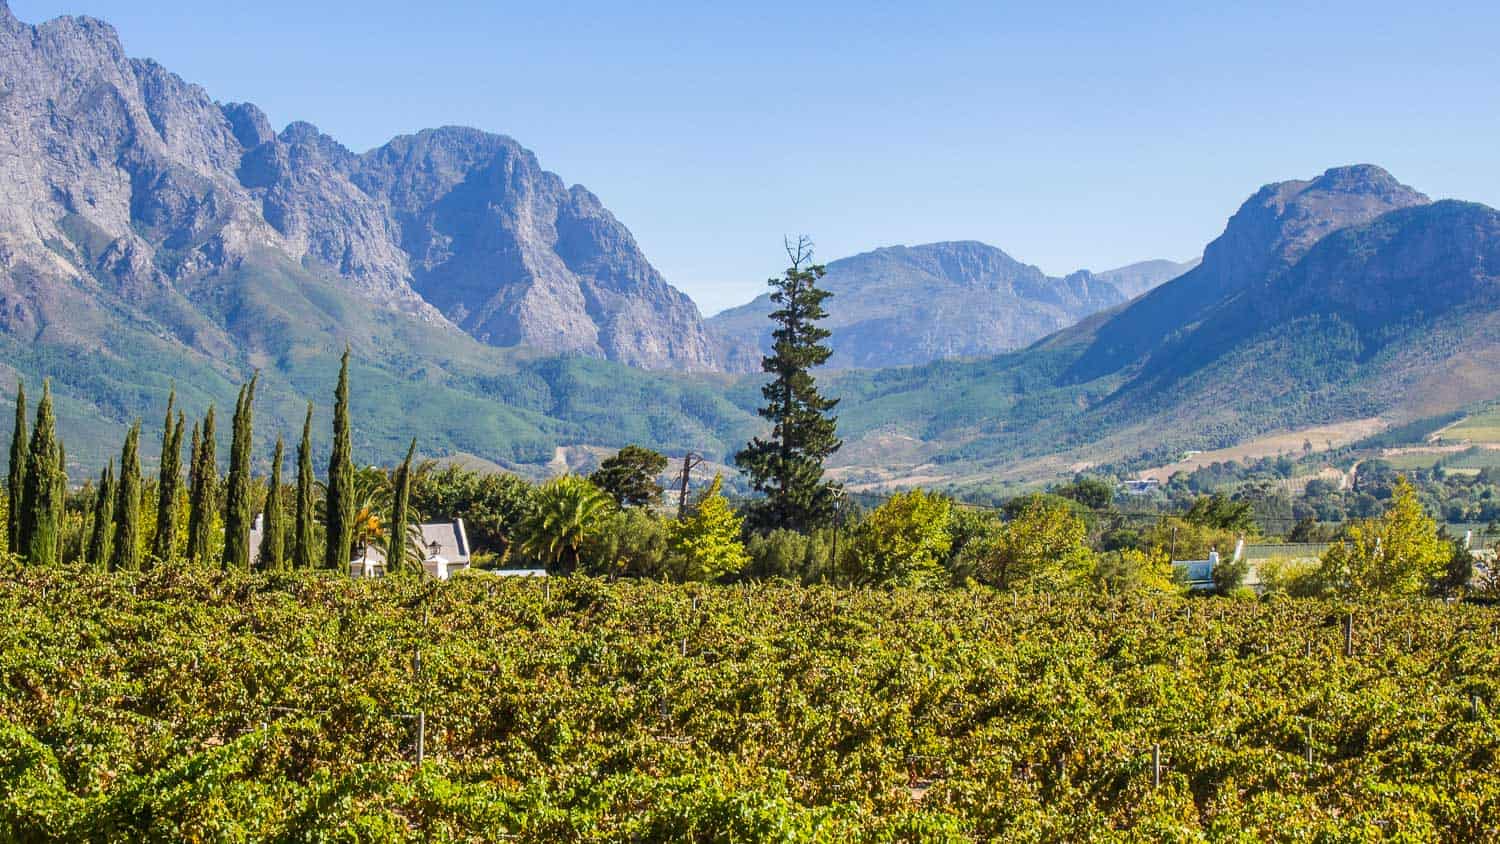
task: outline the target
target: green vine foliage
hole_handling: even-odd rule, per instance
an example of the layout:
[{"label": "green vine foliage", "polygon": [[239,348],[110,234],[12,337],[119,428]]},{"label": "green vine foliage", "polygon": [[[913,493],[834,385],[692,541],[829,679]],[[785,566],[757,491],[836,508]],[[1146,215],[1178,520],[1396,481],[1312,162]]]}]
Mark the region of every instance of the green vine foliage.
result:
[{"label": "green vine foliage", "polygon": [[[114,573],[0,564],[0,841],[240,841],[391,840],[640,841],[1285,840],[1486,840],[1500,827],[1500,747],[1493,708],[1500,690],[1500,611],[1423,599],[1348,602],[1024,595],[992,590],[845,589],[774,584],[723,586],[567,577],[546,580],[463,574],[441,585],[406,577],[367,582],[322,572],[225,573],[181,564]],[[425,761],[416,764],[413,714],[425,715]],[[1345,655],[1344,623],[1353,613],[1353,653]],[[1164,765],[1154,786],[1153,745]]]}]

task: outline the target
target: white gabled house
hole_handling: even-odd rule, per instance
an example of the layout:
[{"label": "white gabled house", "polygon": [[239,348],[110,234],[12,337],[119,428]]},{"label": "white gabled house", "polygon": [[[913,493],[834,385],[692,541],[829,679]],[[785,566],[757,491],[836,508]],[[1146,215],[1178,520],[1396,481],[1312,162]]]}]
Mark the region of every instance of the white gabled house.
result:
[{"label": "white gabled house", "polygon": [[[446,580],[455,572],[469,569],[471,562],[471,551],[462,518],[450,522],[422,524],[418,526],[419,537],[413,537],[413,543],[419,542],[423,569],[427,574],[440,580]],[[387,572],[387,562],[384,548],[367,543],[349,564],[349,572],[351,577],[383,577]]]}]

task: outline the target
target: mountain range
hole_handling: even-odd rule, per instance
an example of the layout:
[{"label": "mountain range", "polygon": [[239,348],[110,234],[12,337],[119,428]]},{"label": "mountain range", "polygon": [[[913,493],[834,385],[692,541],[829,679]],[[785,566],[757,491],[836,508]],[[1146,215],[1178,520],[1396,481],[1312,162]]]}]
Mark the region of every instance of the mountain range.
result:
[{"label": "mountain range", "polygon": [[[75,479],[101,465],[133,418],[158,422],[171,386],[189,413],[230,405],[237,385],[260,371],[256,435],[263,442],[295,432],[309,399],[319,404],[321,434],[340,350],[355,352],[354,428],[360,460],[392,460],[416,434],[426,455],[464,455],[537,475],[631,442],[723,460],[759,428],[760,374],[748,374],[764,346],[764,299],[708,320],[648,263],[623,225],[586,189],[565,184],[512,139],[457,127],[424,131],[357,155],[303,122],[276,133],[254,105],[221,103],[152,62],[128,58],[109,25],[83,17],[25,25],[0,1],[0,379],[52,380]],[[982,484],[1032,481],[1093,467],[1128,471],[1189,449],[1223,447],[1269,433],[1353,420],[1375,428],[1448,412],[1500,396],[1500,214],[1482,205],[1429,199],[1371,164],[1261,187],[1233,215],[1196,265],[1158,262],[1055,279],[984,244],[961,242],[881,249],[829,264],[835,360],[820,382],[840,403],[839,474],[855,484]]]},{"label": "mountain range", "polygon": [[[1149,261],[1099,273],[1082,270],[1061,278],[1047,276],[1037,267],[1021,263],[998,248],[971,240],[884,248],[828,263],[821,285],[833,294],[826,302],[833,354],[827,364],[831,369],[874,368],[925,363],[936,359],[985,356],[1020,348],[1096,312],[1118,305],[1195,266],[1197,262]],[[762,295],[752,302],[717,314],[706,322],[710,334],[719,346],[725,367],[735,372],[759,372],[761,356],[770,349],[770,295]]]},{"label": "mountain range", "polygon": [[1229,447],[1267,433],[1363,419],[1382,427],[1454,411],[1500,394],[1500,313],[1494,306],[1500,282],[1500,212],[1481,205],[1452,201],[1433,202],[1374,165],[1334,168],[1315,178],[1266,185],[1245,202],[1206,250],[1201,265],[1119,308],[1092,316],[1019,352],[975,362],[942,362],[893,372],[841,375],[837,390],[859,398],[843,421],[856,451],[863,439],[886,457],[888,476],[972,480],[1066,473],[1109,462],[1120,469],[1168,461],[1181,450]]}]

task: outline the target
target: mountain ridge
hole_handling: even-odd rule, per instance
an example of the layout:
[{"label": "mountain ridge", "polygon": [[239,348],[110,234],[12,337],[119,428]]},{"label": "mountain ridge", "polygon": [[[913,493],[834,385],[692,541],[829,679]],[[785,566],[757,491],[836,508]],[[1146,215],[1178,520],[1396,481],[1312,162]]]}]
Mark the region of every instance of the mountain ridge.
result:
[{"label": "mountain ridge", "polygon": [[[825,306],[830,315],[824,324],[832,330],[830,368],[875,368],[925,363],[937,359],[981,356],[1019,348],[1093,313],[1124,302],[1194,265],[1152,260],[1098,273],[1083,270],[1052,278],[1033,265],[1022,263],[999,248],[977,241],[944,241],[913,246],[887,246],[830,262],[822,286],[833,293]],[[751,302],[722,312],[705,321],[709,332],[722,347],[725,367],[734,372],[758,372],[760,357],[770,346],[767,315],[773,307],[764,293]]]},{"label": "mountain ridge", "polygon": [[[0,198],[6,199],[0,265],[12,282],[0,290],[11,330],[37,330],[71,308],[90,308],[86,295],[70,295],[67,286],[98,282],[132,306],[156,296],[178,298],[177,309],[190,309],[209,281],[270,250],[341,277],[350,292],[428,322],[452,324],[484,342],[601,357],[649,369],[713,370],[719,366],[695,305],[651,267],[627,229],[590,192],[543,169],[533,153],[507,137],[455,126],[404,136],[357,155],[307,122],[293,122],[278,134],[253,103],[221,103],[153,61],[128,57],[114,28],[93,18],[63,17],[32,26],[19,21],[7,7],[0,7],[0,70],[6,79],[0,109],[12,131],[0,139]],[[51,284],[15,284],[16,277],[50,278]]]}]

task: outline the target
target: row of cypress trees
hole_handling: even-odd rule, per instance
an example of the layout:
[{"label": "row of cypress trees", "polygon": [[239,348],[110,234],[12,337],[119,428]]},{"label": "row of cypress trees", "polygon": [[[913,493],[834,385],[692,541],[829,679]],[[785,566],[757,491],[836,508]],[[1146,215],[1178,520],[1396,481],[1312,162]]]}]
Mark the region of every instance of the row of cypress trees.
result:
[{"label": "row of cypress trees", "polygon": [[[282,486],[283,442],[279,435],[275,443],[260,548],[249,547],[254,516],[251,490],[253,415],[258,372],[239,391],[232,423],[229,473],[223,481],[223,512],[218,511],[221,482],[217,466],[215,409],[210,405],[202,421],[193,424],[186,473],[188,515],[182,544],[179,505],[183,485],[182,448],[186,418],[176,406],[175,390],[170,394],[163,428],[154,537],[148,550],[140,537],[143,482],[139,459],[140,421],[135,421],[127,433],[118,465],[112,460],[102,472],[90,508],[92,524],[86,539],[85,557],[90,565],[128,571],[175,561],[180,546],[191,563],[210,564],[213,520],[221,515],[225,535],[220,566],[249,571],[253,559],[264,569],[315,567],[315,482],[311,450],[312,403],[308,405],[297,456],[297,473],[290,542],[282,520],[287,506]],[[66,496],[65,452],[57,434],[49,381],[44,383],[43,395],[28,437],[24,383],[18,387],[7,487],[9,498],[5,550],[39,566],[60,563],[64,500]],[[349,349],[341,357],[334,412],[334,438],[329,467],[325,513],[326,541],[321,560],[326,568],[341,569],[348,564],[354,531],[354,476],[349,408]],[[398,512],[407,499],[398,493]],[[403,466],[409,476],[410,452]]]}]

